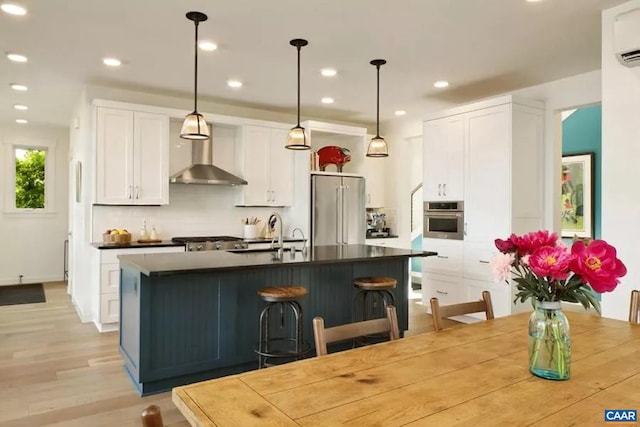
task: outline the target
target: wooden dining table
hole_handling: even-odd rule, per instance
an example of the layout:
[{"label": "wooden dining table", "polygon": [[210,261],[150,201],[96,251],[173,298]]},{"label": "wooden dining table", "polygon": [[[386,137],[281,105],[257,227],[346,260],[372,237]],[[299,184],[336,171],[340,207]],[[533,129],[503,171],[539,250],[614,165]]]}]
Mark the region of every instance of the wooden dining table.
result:
[{"label": "wooden dining table", "polygon": [[278,366],[174,388],[172,394],[174,404],[193,426],[386,426],[512,426],[525,425],[554,426],[586,426],[603,424],[605,409],[640,409],[640,326],[578,312],[567,312],[571,330],[572,344],[571,379],[564,381],[546,380],[533,376],[528,369],[528,312],[409,337],[398,340],[311,358]]}]

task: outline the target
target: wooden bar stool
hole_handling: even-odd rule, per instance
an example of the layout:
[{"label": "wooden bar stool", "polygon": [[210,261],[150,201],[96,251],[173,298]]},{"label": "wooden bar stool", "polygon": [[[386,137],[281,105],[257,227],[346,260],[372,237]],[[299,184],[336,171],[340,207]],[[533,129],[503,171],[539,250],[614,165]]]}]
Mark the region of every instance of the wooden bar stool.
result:
[{"label": "wooden bar stool", "polygon": [[[282,286],[280,287],[268,287],[260,288],[257,293],[267,304],[260,314],[260,327],[258,348],[254,351],[259,355],[259,369],[274,365],[279,363],[271,363],[269,359],[276,359],[281,363],[292,360],[299,360],[310,351],[310,345],[303,340],[303,312],[298,300],[307,295],[307,289],[300,286]],[[273,309],[279,313],[279,323],[276,328],[270,324],[270,313]],[[290,311],[293,316],[293,322],[287,312]],[[272,329],[278,330],[276,334],[272,336]]]},{"label": "wooden bar stool", "polygon": [[[379,318],[383,318],[386,316],[385,311],[386,307],[390,305],[395,306],[395,296],[391,290],[395,289],[398,281],[392,277],[376,276],[362,277],[354,279],[353,284],[358,290],[354,298],[353,305],[352,318],[354,322],[362,321]],[[378,336],[367,336],[358,340],[357,344],[364,344],[381,341]]]}]

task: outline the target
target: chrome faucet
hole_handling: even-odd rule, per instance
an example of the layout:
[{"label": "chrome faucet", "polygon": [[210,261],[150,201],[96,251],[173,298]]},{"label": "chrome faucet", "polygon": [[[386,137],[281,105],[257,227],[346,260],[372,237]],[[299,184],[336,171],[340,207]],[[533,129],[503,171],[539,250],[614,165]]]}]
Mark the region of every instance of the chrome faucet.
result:
[{"label": "chrome faucet", "polygon": [[[300,228],[297,227],[293,229],[291,236],[294,237],[295,237],[296,233],[296,231],[299,231],[303,240],[301,252],[304,254],[302,255],[306,254],[306,239],[303,232]],[[296,249],[294,248],[294,250],[298,250]]]},{"label": "chrome faucet", "polygon": [[[277,254],[279,259],[283,258],[282,257],[283,251],[283,224],[281,216],[276,212],[274,212],[270,215],[268,223],[271,231],[271,227],[274,222],[273,220],[275,216],[275,222],[277,222],[279,227],[278,234],[278,239]],[[277,248],[274,246],[275,236],[271,240],[271,248],[274,249]]]}]

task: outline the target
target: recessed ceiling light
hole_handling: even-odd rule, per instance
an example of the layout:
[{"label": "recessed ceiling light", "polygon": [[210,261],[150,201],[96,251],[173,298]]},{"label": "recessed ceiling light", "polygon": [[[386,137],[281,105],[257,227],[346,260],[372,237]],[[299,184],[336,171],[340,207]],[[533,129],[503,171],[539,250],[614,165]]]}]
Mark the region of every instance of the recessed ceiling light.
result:
[{"label": "recessed ceiling light", "polygon": [[330,104],[334,103],[334,99],[330,97],[323,97],[321,100],[322,103],[325,104]]},{"label": "recessed ceiling light", "polygon": [[241,81],[235,80],[229,80],[227,83],[228,86],[232,88],[238,88],[242,87],[243,83]]},{"label": "recessed ceiling light", "polygon": [[15,106],[14,104],[14,109],[23,111],[28,110],[28,107],[26,105],[16,104]]},{"label": "recessed ceiling light", "polygon": [[24,85],[20,84],[16,84],[14,83],[10,85],[13,90],[20,91],[27,91],[28,89],[28,87]]},{"label": "recessed ceiling light", "polygon": [[16,4],[8,3],[2,3],[4,4],[0,5],[0,9],[5,12],[12,15],[21,16],[25,15],[28,11],[23,7]]},{"label": "recessed ceiling light", "polygon": [[8,59],[14,62],[27,62],[28,60],[26,56],[19,54],[11,53],[7,53],[7,55],[6,55]]},{"label": "recessed ceiling light", "polygon": [[201,50],[208,51],[215,51],[217,48],[217,44],[213,42],[209,41],[201,41],[198,45]]},{"label": "recessed ceiling light", "polygon": [[335,69],[331,68],[323,68],[321,71],[321,75],[327,77],[332,77],[337,75],[337,71]]},{"label": "recessed ceiling light", "polygon": [[442,81],[437,81],[434,83],[434,87],[439,88],[445,88],[449,86],[449,84],[447,81],[441,80]]},{"label": "recessed ceiling light", "polygon": [[103,64],[108,66],[111,67],[117,67],[121,66],[122,62],[119,59],[111,57],[105,57],[107,58],[103,58]]},{"label": "recessed ceiling light", "polygon": [[26,124],[29,122],[25,119],[15,119],[16,123],[22,124]]},{"label": "recessed ceiling light", "polygon": [[402,110],[396,110],[395,113],[396,116],[402,116],[406,115],[406,111]]}]

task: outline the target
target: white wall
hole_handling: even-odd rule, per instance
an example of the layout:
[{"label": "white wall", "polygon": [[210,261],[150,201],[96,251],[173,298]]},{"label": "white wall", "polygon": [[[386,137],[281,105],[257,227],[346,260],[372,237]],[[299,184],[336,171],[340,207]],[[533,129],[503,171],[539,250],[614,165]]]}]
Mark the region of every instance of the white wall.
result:
[{"label": "white wall", "polygon": [[19,284],[19,275],[23,276],[23,283],[29,283],[64,280],[64,241],[67,237],[67,222],[68,202],[67,193],[68,179],[67,175],[69,136],[67,129],[51,127],[35,127],[31,125],[0,125],[0,142],[3,142],[0,152],[0,198],[3,207],[5,198],[10,196],[5,193],[6,177],[4,144],[18,143],[28,145],[32,141],[55,141],[56,147],[55,169],[54,212],[45,214],[17,214],[2,212],[0,216],[0,234],[2,241],[0,248],[0,285]]},{"label": "white wall", "polygon": [[[638,183],[640,183],[640,169],[637,165],[640,154],[640,68],[628,68],[619,64],[614,55],[614,35],[613,24],[615,16],[621,12],[640,7],[640,0],[632,0],[620,6],[603,11],[602,19],[602,182],[602,238],[617,248],[619,258],[624,261],[628,269],[628,273],[614,292],[602,295],[602,316],[627,320],[631,290],[640,288],[640,269],[638,265],[638,243],[640,239],[640,199],[638,195]],[[640,40],[640,28],[636,28],[637,40]]]}]

